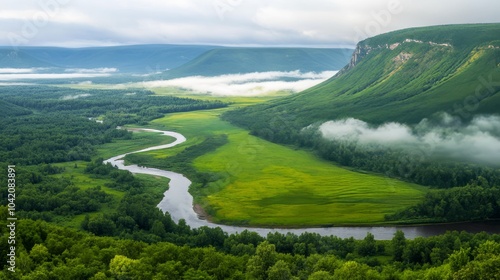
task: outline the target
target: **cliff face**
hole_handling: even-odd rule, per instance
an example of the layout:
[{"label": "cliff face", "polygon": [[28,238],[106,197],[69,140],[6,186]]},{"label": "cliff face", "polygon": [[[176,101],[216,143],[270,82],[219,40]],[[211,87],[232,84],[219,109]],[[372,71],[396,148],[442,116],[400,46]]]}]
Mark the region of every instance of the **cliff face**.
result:
[{"label": "cliff face", "polygon": [[367,56],[372,49],[370,46],[361,43],[357,45],[355,50],[352,55],[350,62],[343,68],[338,72],[336,76],[339,76],[347,72],[355,67],[363,58]]},{"label": "cliff face", "polygon": [[[352,55],[350,62],[346,66],[340,70],[336,76],[339,76],[347,72],[352,69],[370,53],[375,50],[382,50],[401,51],[401,48],[413,44],[422,45],[426,45],[431,47],[440,48],[446,48],[451,49],[454,47],[448,43],[436,43],[431,41],[425,42],[421,40],[410,39],[406,38],[400,42],[396,42],[388,43],[380,45],[370,45],[370,41],[363,41],[357,44],[356,48]],[[407,53],[403,52],[399,54],[397,58],[395,58],[394,62],[406,61],[411,58],[412,54]]]}]

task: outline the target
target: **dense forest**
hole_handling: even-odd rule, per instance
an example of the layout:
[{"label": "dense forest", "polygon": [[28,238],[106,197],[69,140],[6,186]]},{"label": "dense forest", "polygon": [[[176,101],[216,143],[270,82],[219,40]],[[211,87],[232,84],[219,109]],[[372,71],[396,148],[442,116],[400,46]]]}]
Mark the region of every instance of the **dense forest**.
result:
[{"label": "dense forest", "polygon": [[207,109],[221,108],[228,105],[218,101],[203,101],[186,98],[181,98],[170,96],[157,96],[151,91],[140,89],[114,90],[80,89],[75,89],[64,87],[36,86],[2,86],[0,90],[0,95],[4,101],[15,105],[19,107],[41,113],[51,113],[58,112],[66,114],[98,119],[114,125],[135,124],[145,124],[149,121],[163,116],[168,113]]},{"label": "dense forest", "polygon": [[[15,273],[4,270],[0,272],[1,279],[154,279],[312,279],[361,279],[496,279],[500,272],[500,235],[494,235],[451,232],[441,236],[408,240],[400,230],[388,241],[376,241],[370,233],[363,240],[343,239],[332,236],[324,237],[314,234],[304,234],[300,235],[272,233],[265,238],[249,231],[228,235],[217,229],[203,228],[192,230],[187,227],[170,229],[168,233],[178,238],[172,242],[155,241],[144,242],[126,238],[101,237],[83,232],[51,225],[41,221],[23,220],[18,223],[17,250],[17,265]],[[7,233],[5,229],[6,207],[1,207],[0,222],[2,233],[0,245],[3,252],[7,252]],[[1,262],[7,263],[6,254],[1,254]]]},{"label": "dense forest", "polygon": [[[218,228],[190,228],[183,219],[177,223],[156,207],[163,194],[152,182],[113,167],[96,156],[96,149],[102,144],[132,137],[130,133],[115,127],[120,124],[130,123],[141,124],[161,113],[221,107],[224,103],[154,96],[149,92],[111,91],[83,90],[49,87],[0,87],[1,100],[15,105],[14,113],[3,118],[0,130],[0,183],[6,187],[8,180],[8,165],[16,164],[16,208],[15,273],[8,270],[11,251],[9,221],[7,187],[0,190],[0,261],[2,265],[0,279],[170,279],[494,279],[500,272],[500,235],[476,234],[453,232],[440,236],[408,240],[400,230],[390,241],[377,241],[370,232],[363,240],[305,233],[301,235],[272,233],[265,237],[249,231],[229,235]],[[460,219],[483,219],[498,216],[498,191],[495,173],[486,169],[472,168],[464,189],[447,187],[428,194],[422,203],[387,219],[438,219],[448,222],[455,217],[448,212],[456,208]],[[154,165],[172,167],[190,172],[193,159],[226,143],[227,139],[222,136],[210,138],[162,162],[145,162]],[[80,176],[101,182],[100,186],[86,187],[77,184],[78,176],[65,176],[69,168],[83,172]],[[72,229],[60,225],[69,220],[78,221],[78,217],[83,218]],[[200,182],[214,180],[211,174],[197,174]],[[151,115],[146,113],[148,104],[156,106]],[[135,161],[146,160],[137,155],[126,158]],[[105,122],[99,123],[87,118],[97,118]],[[466,207],[476,207],[471,214]],[[462,209],[453,204],[456,199]]]},{"label": "dense forest", "polygon": [[[226,104],[216,101],[204,101],[166,96],[155,96],[153,92],[141,90],[134,91],[124,90],[83,90],[59,87],[34,86],[10,86],[0,88],[0,94],[2,101],[9,102],[14,107],[6,107],[4,113],[10,113],[11,117],[4,117],[0,126],[0,158],[4,161],[9,160],[9,164],[33,164],[83,160],[89,161],[94,154],[96,145],[108,143],[115,139],[129,139],[132,133],[122,130],[116,130],[117,126],[127,124],[145,124],[150,120],[160,117],[167,113],[225,107]],[[28,110],[32,113],[25,115]],[[101,121],[96,123],[95,118]]]}]

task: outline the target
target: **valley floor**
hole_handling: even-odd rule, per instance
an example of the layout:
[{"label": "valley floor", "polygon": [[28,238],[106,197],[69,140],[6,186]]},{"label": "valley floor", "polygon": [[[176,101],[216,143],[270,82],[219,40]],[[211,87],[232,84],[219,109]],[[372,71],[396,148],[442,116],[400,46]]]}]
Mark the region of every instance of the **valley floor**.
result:
[{"label": "valley floor", "polygon": [[[155,160],[170,157],[201,142],[208,137],[220,135],[227,135],[228,142],[215,150],[195,159],[193,165],[197,171],[214,175],[217,180],[202,188],[191,189],[196,201],[204,208],[214,222],[237,225],[295,227],[310,226],[353,225],[380,224],[384,222],[384,216],[405,208],[418,202],[426,192],[427,188],[374,174],[361,173],[345,169],[323,160],[306,151],[299,150],[275,144],[250,135],[247,131],[236,127],[218,118],[228,108],[220,109],[171,114],[150,123],[151,128],[174,130],[186,136],[188,141],[184,144],[172,149],[149,152],[145,154]],[[254,100],[233,98],[234,105],[228,109],[260,101],[258,98]]]}]

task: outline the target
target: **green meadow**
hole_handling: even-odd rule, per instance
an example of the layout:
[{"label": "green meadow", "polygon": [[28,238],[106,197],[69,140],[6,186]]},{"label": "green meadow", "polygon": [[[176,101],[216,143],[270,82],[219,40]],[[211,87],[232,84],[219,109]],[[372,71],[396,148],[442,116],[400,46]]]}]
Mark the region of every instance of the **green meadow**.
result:
[{"label": "green meadow", "polygon": [[[363,225],[384,223],[384,215],[393,213],[418,202],[426,192],[426,188],[375,174],[362,173],[342,168],[321,159],[309,152],[275,144],[250,135],[247,131],[234,126],[220,119],[220,115],[228,108],[212,110],[170,114],[163,118],[152,121],[150,127],[176,131],[185,135],[188,141],[178,147],[168,150],[149,152],[145,154],[157,158],[163,158],[177,153],[188,147],[201,143],[207,136],[227,134],[229,142],[213,152],[203,155],[194,161],[194,167],[201,172],[216,173],[218,180],[201,189],[190,189],[197,203],[201,204],[210,215],[212,220],[218,223],[258,226],[283,226],[287,227],[341,225]],[[232,98],[233,104],[230,109],[249,102],[246,97],[240,104],[237,98]]]}]

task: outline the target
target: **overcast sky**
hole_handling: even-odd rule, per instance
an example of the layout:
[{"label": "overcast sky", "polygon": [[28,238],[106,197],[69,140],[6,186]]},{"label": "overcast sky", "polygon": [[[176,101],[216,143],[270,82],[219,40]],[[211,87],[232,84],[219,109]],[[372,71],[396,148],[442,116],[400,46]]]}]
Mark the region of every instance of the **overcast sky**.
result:
[{"label": "overcast sky", "polygon": [[494,0],[349,0],[169,0],[1,0],[0,21],[0,45],[89,46],[158,43],[175,44],[249,45],[294,46],[329,47],[354,46],[357,41],[383,32],[410,27],[446,24],[500,22],[500,1]]}]

